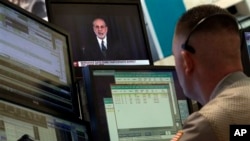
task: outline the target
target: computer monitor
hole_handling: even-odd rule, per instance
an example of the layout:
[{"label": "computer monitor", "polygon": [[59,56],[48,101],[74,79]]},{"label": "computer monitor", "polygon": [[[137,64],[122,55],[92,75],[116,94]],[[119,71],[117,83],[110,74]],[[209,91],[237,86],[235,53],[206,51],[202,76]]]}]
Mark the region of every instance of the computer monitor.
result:
[{"label": "computer monitor", "polygon": [[247,31],[243,31],[242,36],[243,34],[242,39],[242,60],[244,71],[249,77],[250,75],[250,55],[249,57],[250,49],[250,30],[249,32]]},{"label": "computer monitor", "polygon": [[23,9],[7,1],[0,1],[0,79],[0,99],[6,100],[18,104],[34,109],[51,114],[65,117],[65,113],[70,113],[74,116],[79,116],[79,110],[78,99],[76,92],[73,68],[70,48],[69,37],[68,33],[63,30],[56,27],[35,16]]},{"label": "computer monitor", "polygon": [[[65,0],[46,0],[47,12],[49,22],[53,23],[63,28],[69,32],[72,38],[72,43],[73,57],[76,77],[81,77],[81,67],[88,65],[149,65],[153,63],[143,16],[140,0]],[[97,43],[97,38],[94,31],[99,27],[104,28],[107,32],[107,40],[105,46],[107,49],[106,59],[101,52],[101,41]],[[97,18],[102,19],[106,24],[93,25],[93,21]],[[102,31],[100,29],[95,32],[99,32],[99,36],[104,36]]]},{"label": "computer monitor", "polygon": [[242,16],[237,18],[239,26],[241,41],[241,57],[243,68],[244,73],[249,76],[250,76],[250,54],[249,56],[250,52],[250,16]]},{"label": "computer monitor", "polygon": [[184,121],[191,112],[190,100],[185,97],[179,84],[174,67],[166,66],[88,66],[83,68],[83,80],[84,82],[90,119],[91,137],[96,141],[106,141],[129,140],[170,140],[175,135],[178,130],[182,129],[182,125]]},{"label": "computer monitor", "polygon": [[0,124],[1,126],[0,133],[1,131],[0,138],[1,141],[89,141],[87,128],[85,127],[83,122],[79,119],[74,121],[62,119],[54,116],[35,111],[15,104],[0,100]]}]

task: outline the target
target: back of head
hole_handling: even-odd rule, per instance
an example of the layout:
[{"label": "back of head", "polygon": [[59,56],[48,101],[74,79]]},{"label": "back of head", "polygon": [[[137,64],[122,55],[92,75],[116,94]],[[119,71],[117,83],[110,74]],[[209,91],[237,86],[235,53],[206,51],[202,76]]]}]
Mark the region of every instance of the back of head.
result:
[{"label": "back of head", "polygon": [[204,22],[198,26],[200,27],[196,29],[196,31],[201,30],[212,30],[217,27],[218,28],[222,28],[220,27],[226,28],[224,27],[231,28],[236,32],[238,32],[238,25],[234,16],[232,15],[226,10],[215,5],[211,5],[210,4],[206,5],[201,5],[188,10],[187,12],[182,15],[178,22],[176,31],[178,34],[181,30],[182,34],[183,32],[187,34],[191,32],[191,31],[199,22],[203,21]]},{"label": "back of head", "polygon": [[203,67],[208,67],[204,69],[211,67],[222,67],[233,64],[237,64],[234,66],[240,67],[241,62],[240,51],[240,37],[238,25],[237,21],[233,15],[232,15],[226,10],[215,5],[209,5],[201,5],[193,8],[189,10],[185,13],[182,16],[179,20],[176,27],[175,36],[181,36],[187,39],[185,43],[191,46],[196,51],[195,55],[198,63],[203,64]]}]

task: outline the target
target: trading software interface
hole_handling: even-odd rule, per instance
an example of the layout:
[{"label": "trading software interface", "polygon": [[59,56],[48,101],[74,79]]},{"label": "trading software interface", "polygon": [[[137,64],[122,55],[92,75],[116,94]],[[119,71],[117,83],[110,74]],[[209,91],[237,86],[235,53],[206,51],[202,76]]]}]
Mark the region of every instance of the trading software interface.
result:
[{"label": "trading software interface", "polygon": [[23,136],[28,135],[31,140],[38,141],[88,141],[88,138],[85,126],[81,123],[74,122],[62,119],[49,115],[35,111],[19,106],[9,103],[0,100],[0,141],[16,141]]}]

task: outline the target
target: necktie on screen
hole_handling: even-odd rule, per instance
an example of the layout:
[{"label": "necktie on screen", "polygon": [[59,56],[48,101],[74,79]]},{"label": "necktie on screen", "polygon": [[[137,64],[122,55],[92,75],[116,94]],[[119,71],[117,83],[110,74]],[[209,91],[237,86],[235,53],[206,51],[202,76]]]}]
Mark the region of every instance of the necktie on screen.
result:
[{"label": "necktie on screen", "polygon": [[104,57],[106,58],[106,53],[107,49],[104,44],[104,41],[102,39],[101,46],[102,52]]}]

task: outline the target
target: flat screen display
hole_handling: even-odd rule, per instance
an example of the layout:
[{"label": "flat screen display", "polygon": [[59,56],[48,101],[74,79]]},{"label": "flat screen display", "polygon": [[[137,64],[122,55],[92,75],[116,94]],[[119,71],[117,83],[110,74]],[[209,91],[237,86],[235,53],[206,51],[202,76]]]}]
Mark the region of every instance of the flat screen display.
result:
[{"label": "flat screen display", "polygon": [[15,103],[45,112],[51,114],[60,115],[65,112],[74,113],[78,116],[79,111],[77,103],[77,97],[74,82],[74,78],[69,40],[69,35],[65,32],[39,18],[37,18],[21,8],[6,1],[1,1],[0,4],[0,77],[0,98]]},{"label": "flat screen display", "polygon": [[250,76],[250,17],[248,16],[242,16],[237,18],[239,26],[240,33],[241,39],[241,57],[243,68],[244,73],[249,76]]},{"label": "flat screen display", "polygon": [[[49,22],[53,23],[61,27],[70,33],[71,37],[73,54],[74,65],[76,68],[76,76],[81,78],[81,69],[78,68],[90,65],[148,65],[152,64],[152,59],[145,26],[140,0],[129,1],[127,0],[111,0],[107,1],[95,0],[47,0],[47,13]],[[104,48],[102,48],[102,38],[104,43],[103,44]]]},{"label": "flat screen display", "polygon": [[250,76],[250,54],[249,56],[250,52],[250,28],[244,28],[246,29],[242,29],[241,34],[242,32],[242,42],[241,51],[242,59],[243,67],[245,74],[248,74],[246,75]]},{"label": "flat screen display", "polygon": [[178,130],[182,129],[183,122],[190,113],[190,107],[189,109],[190,102],[183,94],[178,81],[174,67],[158,66],[89,66],[84,68],[83,67],[84,82],[90,119],[91,135],[92,139],[96,141],[106,141],[129,140],[139,140],[143,141],[152,140],[170,140],[175,135]]},{"label": "flat screen display", "polygon": [[47,114],[46,114],[8,102],[0,100],[0,115],[1,127],[0,132],[1,130],[0,139],[2,141],[88,141],[88,134],[87,129],[82,121],[78,120],[73,121],[60,118]]}]

